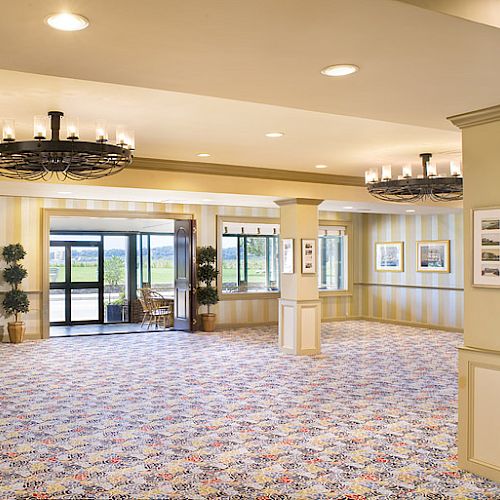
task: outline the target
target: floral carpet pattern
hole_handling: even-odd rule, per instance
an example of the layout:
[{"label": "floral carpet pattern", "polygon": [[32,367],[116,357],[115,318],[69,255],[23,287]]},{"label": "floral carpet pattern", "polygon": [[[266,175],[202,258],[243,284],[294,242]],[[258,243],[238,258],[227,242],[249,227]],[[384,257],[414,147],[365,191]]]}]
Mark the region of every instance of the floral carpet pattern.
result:
[{"label": "floral carpet pattern", "polygon": [[359,499],[384,498],[441,499],[445,498],[500,499],[500,485],[458,470],[455,439],[457,427],[456,347],[462,343],[459,334],[356,321],[325,324],[322,328],[322,356],[296,357],[279,353],[276,328],[249,328],[211,334],[171,332],[52,339],[18,345],[0,344],[0,499],[46,499],[202,498],[269,499]]}]

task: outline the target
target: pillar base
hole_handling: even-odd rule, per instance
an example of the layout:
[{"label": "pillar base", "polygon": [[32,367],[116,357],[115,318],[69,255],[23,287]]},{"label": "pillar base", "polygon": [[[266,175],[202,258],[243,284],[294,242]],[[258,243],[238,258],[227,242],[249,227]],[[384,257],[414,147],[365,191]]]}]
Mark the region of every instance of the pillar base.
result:
[{"label": "pillar base", "polygon": [[466,347],[462,347],[459,351],[459,425],[458,439],[459,467],[495,481],[500,481],[500,407],[500,401],[498,397],[500,393],[500,353]]},{"label": "pillar base", "polygon": [[281,351],[288,354],[301,355],[313,355],[320,354],[321,350],[320,338],[321,318],[321,300],[307,300],[279,299],[279,344]]}]

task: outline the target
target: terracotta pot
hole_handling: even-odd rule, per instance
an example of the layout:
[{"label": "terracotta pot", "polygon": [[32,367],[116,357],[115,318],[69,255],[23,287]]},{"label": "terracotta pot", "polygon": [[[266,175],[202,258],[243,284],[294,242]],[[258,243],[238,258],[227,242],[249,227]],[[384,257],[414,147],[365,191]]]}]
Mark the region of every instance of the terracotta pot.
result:
[{"label": "terracotta pot", "polygon": [[205,313],[200,315],[202,320],[202,330],[206,332],[212,332],[215,330],[216,314],[212,313]]},{"label": "terracotta pot", "polygon": [[8,322],[8,330],[11,343],[22,343],[24,339],[25,329],[25,324],[22,320],[18,322]]}]

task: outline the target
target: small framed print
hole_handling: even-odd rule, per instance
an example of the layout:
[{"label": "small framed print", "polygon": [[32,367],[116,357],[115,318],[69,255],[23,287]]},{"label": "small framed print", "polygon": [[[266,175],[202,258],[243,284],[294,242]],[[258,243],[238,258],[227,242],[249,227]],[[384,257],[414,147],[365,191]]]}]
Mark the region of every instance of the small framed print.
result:
[{"label": "small framed print", "polygon": [[302,266],[302,274],[316,274],[316,239],[301,239],[302,253],[302,260],[301,258]]},{"label": "small framed print", "polygon": [[440,241],[417,241],[417,272],[439,272],[450,273],[450,240],[442,240]]},{"label": "small framed print", "polygon": [[294,274],[294,238],[286,238],[282,240],[282,274]]},{"label": "small framed print", "polygon": [[403,242],[383,242],[375,244],[375,263],[376,271],[380,271],[403,272],[404,270]]},{"label": "small framed print", "polygon": [[478,209],[473,211],[473,285],[487,287],[500,287],[500,208],[494,208],[492,209]]}]

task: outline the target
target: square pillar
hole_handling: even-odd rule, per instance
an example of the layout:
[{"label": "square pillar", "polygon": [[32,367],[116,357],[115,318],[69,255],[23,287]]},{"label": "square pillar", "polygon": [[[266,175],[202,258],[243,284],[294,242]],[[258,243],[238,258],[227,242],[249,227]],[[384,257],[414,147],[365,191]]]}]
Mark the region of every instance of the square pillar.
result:
[{"label": "square pillar", "polygon": [[281,350],[287,354],[304,355],[315,355],[321,352],[320,332],[321,324],[321,302],[319,298],[317,268],[315,273],[302,273],[302,240],[314,240],[316,245],[314,258],[317,262],[318,214],[318,206],[323,200],[295,198],[275,202],[280,206],[280,244],[285,239],[293,239],[294,255],[294,264],[293,273],[283,273],[283,253],[281,245],[280,252],[282,261],[281,266],[281,297],[279,301],[279,345]]},{"label": "square pillar", "polygon": [[459,351],[458,450],[460,468],[486,477],[500,482],[500,317],[498,313],[500,306],[500,282],[493,288],[473,284],[473,210],[484,208],[500,208],[500,197],[498,188],[500,184],[500,105],[448,118],[462,130],[462,147],[464,170],[464,345]]}]

